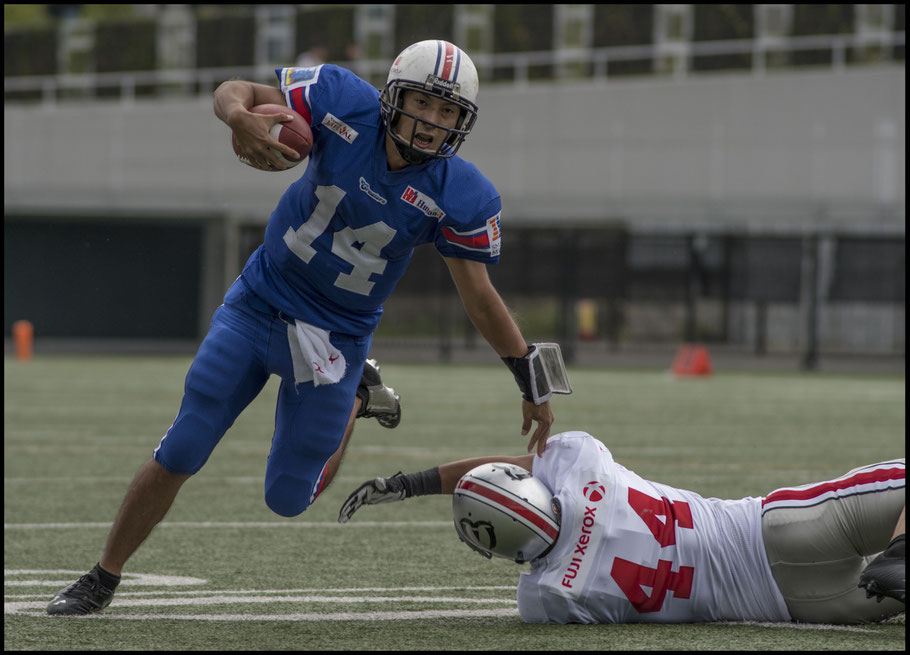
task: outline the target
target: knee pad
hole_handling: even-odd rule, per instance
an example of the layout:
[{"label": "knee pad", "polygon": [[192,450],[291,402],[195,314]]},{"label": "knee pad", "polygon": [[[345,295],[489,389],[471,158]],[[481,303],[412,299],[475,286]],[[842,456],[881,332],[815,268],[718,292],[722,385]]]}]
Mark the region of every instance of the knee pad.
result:
[{"label": "knee pad", "polygon": [[294,517],[305,511],[312,501],[314,485],[313,481],[300,478],[287,474],[281,474],[268,483],[265,490],[265,500],[268,507],[278,515],[286,517]]}]

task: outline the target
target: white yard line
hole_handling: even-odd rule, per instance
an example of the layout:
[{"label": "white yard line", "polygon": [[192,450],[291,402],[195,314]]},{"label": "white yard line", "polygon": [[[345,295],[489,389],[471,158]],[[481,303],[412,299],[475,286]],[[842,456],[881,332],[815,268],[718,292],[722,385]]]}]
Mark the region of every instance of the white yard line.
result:
[{"label": "white yard line", "polygon": [[303,621],[322,621],[329,622],[421,620],[447,618],[471,618],[514,617],[517,621],[518,617],[517,609],[460,610],[423,610],[405,611],[322,613],[302,613],[257,615],[243,614],[199,614],[195,615],[175,614],[142,614],[126,615],[98,614],[79,618],[89,618],[97,620],[113,619],[126,620],[156,620],[217,621],[225,622],[280,621],[298,622]]},{"label": "white yard line", "polygon": [[875,633],[876,630],[850,625],[820,624],[772,622],[764,622],[744,621],[742,622],[720,622],[719,625],[723,625],[738,626],[736,625],[770,628],[787,628],[801,630],[831,630],[866,633]]},{"label": "white yard line", "polygon": [[[100,620],[171,620],[237,622],[266,621],[371,621],[420,620],[444,618],[467,618],[518,617],[517,603],[510,599],[475,599],[455,597],[374,597],[301,596],[289,595],[265,598],[251,598],[247,596],[219,596],[212,597],[202,596],[180,599],[118,599],[116,612],[125,607],[207,606],[238,603],[251,604],[286,602],[342,603],[401,602],[480,604],[499,604],[511,606],[502,608],[429,610],[406,610],[371,612],[302,612],[271,614],[181,614],[165,613],[143,614],[118,614],[111,610],[86,617],[72,617]],[[780,628],[803,630],[824,630],[866,633],[873,633],[877,631],[857,626],[761,622],[724,622],[720,625],[734,626],[741,625],[775,629]],[[5,615],[42,616],[47,602],[43,600],[36,602],[12,602],[4,604]]]},{"label": "white yard line", "polygon": [[[115,607],[103,613],[80,618],[123,620],[166,620],[239,622],[262,621],[379,621],[463,618],[518,617],[514,585],[493,586],[350,587],[344,588],[265,589],[216,590],[210,589],[143,591],[121,591],[117,596]],[[253,613],[229,614],[119,613],[124,608],[214,607],[224,605],[260,605],[290,603],[297,607],[303,604],[339,604],[378,603],[403,605],[413,603],[450,603],[458,605],[505,605],[509,606],[472,609],[409,610],[349,612],[302,612],[259,614]],[[47,595],[33,594],[5,594],[4,615],[43,617],[49,599]],[[747,621],[743,622],[721,622],[720,625],[807,630],[827,630],[875,634],[875,630],[858,626]],[[124,577],[124,587],[156,584],[169,587],[200,584],[207,581],[194,578],[148,574],[133,574]],[[26,575],[77,574],[81,572],[68,570],[6,569],[3,576],[13,578]],[[25,586],[66,585],[69,581],[43,580],[5,580],[5,586]],[[471,592],[506,592],[498,598],[469,597]]]},{"label": "white yard line", "polygon": [[[122,620],[166,620],[239,622],[262,621],[372,621],[417,620],[444,618],[463,618],[518,617],[513,586],[452,587],[368,587],[325,589],[219,590],[127,592],[118,594],[115,609],[83,618]],[[257,605],[278,603],[344,604],[373,603],[399,604],[412,603],[451,603],[461,605],[508,605],[500,608],[493,607],[473,609],[410,610],[349,612],[302,612],[259,614],[254,613],[230,614],[119,613],[126,608],[211,607],[230,604]],[[35,594],[6,595],[4,615],[41,617],[49,599]],[[827,630],[875,634],[875,630],[858,626],[762,622],[721,622],[728,626],[740,625],[776,629]],[[491,591],[507,591],[509,598],[471,598],[453,592]],[[405,595],[359,595],[365,592],[397,592]],[[414,595],[410,592],[446,593],[450,595]],[[4,573],[28,573],[22,569]],[[144,598],[151,595],[171,597]]]},{"label": "white yard line", "polygon": [[[122,598],[136,598],[150,596],[158,597],[179,596],[197,596],[206,594],[239,595],[259,595],[316,594],[341,594],[359,592],[363,593],[376,592],[388,593],[393,592],[409,592],[472,591],[508,591],[510,596],[514,596],[515,585],[492,587],[421,587],[326,589],[247,590],[174,590],[136,591],[132,592],[124,591],[119,586],[116,596],[118,600]],[[5,594],[5,599],[12,601],[39,600],[48,598],[46,593],[28,593],[26,594]],[[39,581],[29,586],[52,586],[55,590],[73,581],[68,579],[64,581]],[[416,596],[412,598],[423,598]]]},{"label": "white yard line", "polygon": [[[514,586],[458,586],[454,587],[368,587],[324,589],[216,590],[128,592],[118,594],[115,609],[96,616],[100,618],[146,620],[177,618],[184,620],[230,621],[290,621],[385,620],[477,616],[513,616],[517,614]],[[207,607],[226,605],[241,605],[245,606],[290,603],[299,608],[303,604],[342,604],[375,603],[404,607],[411,603],[449,603],[457,605],[508,605],[508,609],[495,608],[470,610],[406,610],[378,612],[355,612],[333,613],[306,612],[259,614],[119,614],[125,608]],[[43,616],[49,599],[45,594],[5,595],[4,615]],[[507,598],[470,598],[469,593],[492,591],[507,592]],[[12,570],[5,570],[5,576],[15,576],[66,571]],[[188,584],[187,579],[175,580],[171,584]],[[31,584],[46,584],[50,581],[42,580]],[[163,580],[165,576],[145,575]],[[373,592],[386,595],[363,595]],[[395,591],[399,595],[387,595]]]},{"label": "white yard line", "polygon": [[[481,599],[450,596],[348,596],[302,595],[293,594],[256,596],[242,595],[234,596],[215,591],[211,591],[191,597],[179,598],[117,598],[115,612],[125,608],[146,607],[196,607],[240,604],[246,606],[266,604],[292,603],[298,607],[301,603],[324,604],[395,603],[450,603],[462,605],[509,605],[517,608],[515,599]],[[39,601],[16,601],[4,603],[4,614],[34,614],[26,610],[37,610],[43,613],[48,604],[48,599]]]},{"label": "white yard line", "polygon": [[[50,586],[58,588],[71,584],[74,577],[82,575],[86,571],[53,569],[49,570],[25,569],[4,569],[4,587],[23,587]],[[137,573],[124,573],[122,583],[128,587],[139,586],[152,586],[161,587],[188,586],[206,584],[208,580],[193,577]],[[51,575],[64,575],[64,578],[47,579]],[[28,576],[45,576],[39,579],[32,578]]]},{"label": "white yard line", "polygon": [[[269,615],[231,614],[199,614],[195,615],[175,614],[92,615],[88,618],[99,620],[110,619],[143,620],[176,620],[242,622],[261,621],[379,621],[420,620],[447,618],[473,618],[514,617],[516,621],[520,620],[517,609],[507,608],[498,609],[493,608],[473,610],[420,610],[408,611],[321,613],[300,613]],[[876,633],[876,631],[852,626],[821,624],[759,623],[729,623],[728,625],[747,625],[769,628],[810,629],[868,633]]]},{"label": "white yard line", "polygon": [[[452,521],[395,521],[385,522],[363,521],[353,521],[346,524],[340,524],[334,521],[312,522],[279,522],[275,521],[265,522],[170,522],[166,521],[158,524],[157,528],[314,528],[334,528],[417,527],[452,527]],[[112,523],[108,522],[69,522],[67,523],[4,523],[4,529],[20,529],[25,530],[48,529],[111,528]]]},{"label": "white yard line", "polygon": [[[4,484],[20,485],[58,483],[67,484],[81,483],[86,484],[109,483],[113,482],[122,483],[132,482],[133,476],[36,476],[34,477],[4,477]],[[238,484],[243,483],[264,484],[264,476],[221,476],[198,474],[193,480],[195,484],[203,483]],[[366,476],[336,476],[333,481],[344,484],[363,482]]]}]

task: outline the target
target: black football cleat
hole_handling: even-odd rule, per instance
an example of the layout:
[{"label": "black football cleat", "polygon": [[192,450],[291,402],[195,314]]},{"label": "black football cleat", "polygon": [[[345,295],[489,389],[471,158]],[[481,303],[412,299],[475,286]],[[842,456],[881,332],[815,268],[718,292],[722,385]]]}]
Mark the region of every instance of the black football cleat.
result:
[{"label": "black football cleat", "polygon": [[879,603],[886,596],[890,597],[905,603],[906,588],[905,575],[905,535],[900,535],[891,542],[886,550],[879,555],[865,568],[860,577],[858,586],[865,589],[867,598],[876,596]]},{"label": "black football cleat", "polygon": [[401,408],[399,395],[395,393],[394,389],[383,384],[380,375],[380,365],[373,359],[367,359],[364,365],[362,378],[357,390],[357,396],[363,401],[356,418],[376,418],[380,425],[390,429],[394,428],[399,424],[401,417]]},{"label": "black football cleat", "polygon": [[101,611],[109,605],[114,595],[114,589],[108,587],[103,584],[97,570],[93,569],[79,578],[76,582],[56,594],[47,607],[47,614],[54,616],[79,615],[87,615]]}]

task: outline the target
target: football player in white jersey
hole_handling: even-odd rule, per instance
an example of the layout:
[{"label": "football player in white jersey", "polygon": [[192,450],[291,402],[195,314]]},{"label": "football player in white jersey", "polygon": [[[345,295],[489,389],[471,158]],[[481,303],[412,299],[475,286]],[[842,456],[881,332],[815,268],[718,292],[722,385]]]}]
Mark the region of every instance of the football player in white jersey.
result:
[{"label": "football player in white jersey", "polygon": [[453,494],[455,528],[462,541],[481,554],[530,563],[530,571],[521,573],[517,592],[519,613],[529,623],[672,623],[726,621],[795,621],[815,623],[851,623],[879,621],[904,611],[905,588],[904,459],[860,467],[835,480],[775,490],[766,496],[723,501],[643,479],[614,461],[606,445],[585,432],[567,432],[550,437],[543,455],[474,458],[445,464],[426,471],[370,480],[351,493],[339,512],[339,522],[346,523],[362,505],[388,502],[426,494]]}]

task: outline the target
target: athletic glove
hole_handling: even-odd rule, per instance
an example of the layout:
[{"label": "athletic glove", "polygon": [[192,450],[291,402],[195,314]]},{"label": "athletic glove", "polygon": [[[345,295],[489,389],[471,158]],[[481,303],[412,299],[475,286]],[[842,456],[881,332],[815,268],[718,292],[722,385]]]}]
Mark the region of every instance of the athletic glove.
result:
[{"label": "athletic glove", "polygon": [[348,496],[340,510],[338,518],[338,523],[346,523],[361,506],[404,500],[408,496],[402,478],[404,474],[400,472],[389,478],[378,477],[364,483]]},{"label": "athletic glove", "polygon": [[441,493],[441,481],[438,466],[418,473],[405,474],[399,472],[388,478],[378,477],[364,483],[349,496],[341,507],[338,518],[338,523],[346,523],[359,508],[364,505],[398,501],[415,496]]}]

